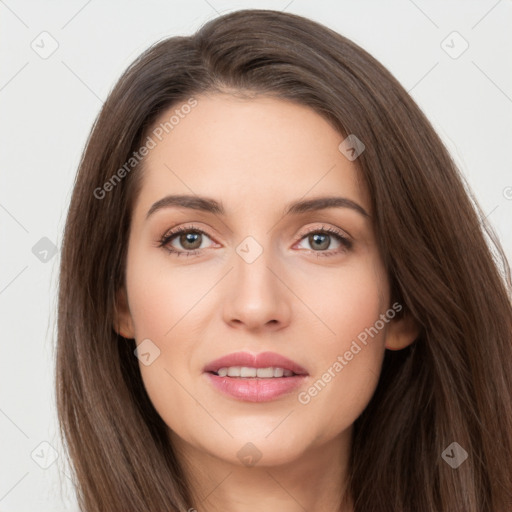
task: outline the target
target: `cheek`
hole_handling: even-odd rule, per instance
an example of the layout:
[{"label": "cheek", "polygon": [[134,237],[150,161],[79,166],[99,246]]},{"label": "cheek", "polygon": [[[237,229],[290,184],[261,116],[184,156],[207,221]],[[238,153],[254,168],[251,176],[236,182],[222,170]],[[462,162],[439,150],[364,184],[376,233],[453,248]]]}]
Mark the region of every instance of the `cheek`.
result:
[{"label": "cheek", "polygon": [[[389,294],[386,275],[377,257],[372,253],[367,253],[338,268],[298,269],[288,280],[301,303],[297,302],[294,322],[300,325],[300,330],[309,331],[309,342],[320,360],[325,364],[327,357],[332,357],[334,351],[347,351],[351,341],[367,328],[371,327],[388,306]],[[314,337],[310,336],[314,331]]]},{"label": "cheek", "polygon": [[[143,357],[139,365],[144,386],[153,405],[166,424],[185,436],[189,427],[187,418],[194,416],[198,424],[209,421],[188,393],[197,396],[197,390],[190,384],[195,382],[195,377],[199,375],[195,357],[195,349],[200,343],[203,334],[198,333],[200,321],[207,318],[206,301],[201,300],[216,281],[209,271],[199,273],[193,265],[176,269],[167,261],[166,256],[140,253],[134,252],[129,257],[127,263],[127,288],[130,308],[137,344],[145,343],[145,352],[151,354],[146,361]],[[177,414],[177,411],[188,411],[187,415]],[[195,413],[190,414],[192,405]]]},{"label": "cheek", "polygon": [[383,317],[389,321],[395,314],[386,315],[388,308],[388,288],[384,270],[376,260],[370,258],[342,274],[336,282],[324,283],[325,294],[317,294],[313,297],[317,304],[323,304],[323,320],[335,334],[329,332],[323,337],[316,336],[314,348],[315,374],[310,380],[309,385],[298,395],[298,402],[309,413],[304,416],[310,428],[314,428],[315,418],[321,417],[322,427],[318,434],[318,440],[332,437],[349,427],[362,412],[370,400],[378,383],[385,347],[385,338],[387,323]]},{"label": "cheek", "polygon": [[128,262],[127,269],[127,285],[131,316],[133,320],[137,340],[148,338],[164,341],[171,338],[182,322],[187,322],[189,314],[194,314],[195,307],[211,285],[207,275],[202,277],[193,266],[177,269],[161,255],[157,259],[135,254]]}]

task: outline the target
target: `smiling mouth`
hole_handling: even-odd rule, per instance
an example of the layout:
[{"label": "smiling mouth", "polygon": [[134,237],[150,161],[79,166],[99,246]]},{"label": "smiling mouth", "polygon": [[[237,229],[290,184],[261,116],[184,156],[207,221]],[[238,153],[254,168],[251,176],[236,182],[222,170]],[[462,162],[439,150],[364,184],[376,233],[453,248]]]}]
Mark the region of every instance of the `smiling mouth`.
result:
[{"label": "smiling mouth", "polygon": [[221,377],[244,378],[269,379],[274,378],[292,377],[298,375],[291,370],[279,367],[271,367],[259,368],[243,366],[233,366],[229,367],[224,367],[220,368],[216,371],[208,372]]},{"label": "smiling mouth", "polygon": [[268,402],[291,394],[304,384],[305,380],[309,375],[307,370],[292,360],[279,354],[271,352],[264,352],[257,354],[252,354],[248,352],[238,352],[229,354],[207,364],[203,369],[204,374],[207,378],[207,382],[223,395],[242,402]]}]

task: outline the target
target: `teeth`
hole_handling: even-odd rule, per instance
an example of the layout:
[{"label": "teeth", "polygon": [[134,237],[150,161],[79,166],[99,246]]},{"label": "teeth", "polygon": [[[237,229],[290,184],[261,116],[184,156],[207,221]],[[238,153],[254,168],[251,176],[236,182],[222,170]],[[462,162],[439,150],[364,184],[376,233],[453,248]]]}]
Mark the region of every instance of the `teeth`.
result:
[{"label": "teeth", "polygon": [[230,377],[253,378],[271,378],[290,377],[294,375],[293,371],[277,367],[258,368],[234,366],[235,367],[226,367],[220,368],[217,372],[218,376],[223,377],[229,376]]},{"label": "teeth", "polygon": [[227,370],[227,375],[231,377],[240,377],[241,373],[241,367],[229,367]]},{"label": "teeth", "polygon": [[266,368],[261,368],[257,369],[256,374],[257,377],[262,378],[273,378],[274,376],[274,368],[270,367]]},{"label": "teeth", "polygon": [[[248,367],[241,367],[240,370],[240,377],[244,378],[249,377],[256,377],[257,375],[257,369]],[[230,371],[228,369],[228,375],[230,375]]]},{"label": "teeth", "polygon": [[274,368],[273,378],[274,377],[282,377],[284,373],[284,370],[281,368]]}]

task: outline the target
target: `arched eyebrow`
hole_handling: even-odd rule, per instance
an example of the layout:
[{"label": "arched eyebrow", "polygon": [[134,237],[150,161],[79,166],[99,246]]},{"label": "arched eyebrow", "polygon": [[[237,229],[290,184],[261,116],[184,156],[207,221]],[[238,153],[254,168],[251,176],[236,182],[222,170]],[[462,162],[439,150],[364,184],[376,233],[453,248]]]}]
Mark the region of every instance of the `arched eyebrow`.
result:
[{"label": "arched eyebrow", "polygon": [[[146,218],[158,211],[165,208],[178,207],[202,211],[224,216],[227,213],[222,203],[212,198],[195,195],[168,195],[157,201],[151,206],[147,213]],[[348,208],[357,212],[367,218],[371,217],[361,205],[350,199],[336,196],[327,196],[304,200],[297,200],[285,206],[284,216],[291,215],[296,215],[312,211],[316,211],[329,208]]]},{"label": "arched eyebrow", "polygon": [[172,207],[179,207],[208,212],[218,215],[225,215],[225,210],[222,204],[211,198],[194,195],[169,195],[157,201],[153,204],[146,214],[146,218],[150,217],[154,213],[162,209]]},{"label": "arched eyebrow", "polygon": [[347,198],[335,196],[329,196],[325,197],[320,197],[307,200],[298,200],[291,203],[285,208],[285,215],[298,214],[330,208],[349,208],[357,212],[363,216],[369,218],[370,216],[364,208],[356,202]]}]

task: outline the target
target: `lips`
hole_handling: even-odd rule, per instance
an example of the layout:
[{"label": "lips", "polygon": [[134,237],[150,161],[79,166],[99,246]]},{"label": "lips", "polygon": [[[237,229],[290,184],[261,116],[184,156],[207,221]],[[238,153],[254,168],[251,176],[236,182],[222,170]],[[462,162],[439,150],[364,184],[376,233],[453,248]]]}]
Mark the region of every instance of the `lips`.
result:
[{"label": "lips", "polygon": [[218,373],[218,369],[233,367],[246,367],[259,369],[272,367],[290,371],[297,375],[308,375],[307,370],[293,361],[276,353],[270,352],[265,352],[257,354],[252,354],[245,352],[237,352],[220,358],[213,361],[205,366],[204,372]]},{"label": "lips", "polygon": [[238,352],[217,359],[206,365],[203,371],[214,388],[222,393],[238,400],[253,402],[263,402],[276,399],[298,388],[308,374],[307,370],[292,360],[273,352],[265,352],[258,354],[252,354],[245,352]]}]

